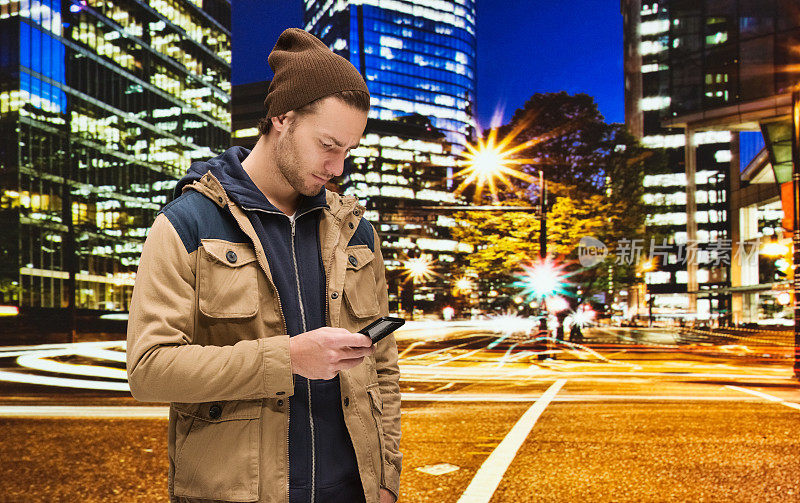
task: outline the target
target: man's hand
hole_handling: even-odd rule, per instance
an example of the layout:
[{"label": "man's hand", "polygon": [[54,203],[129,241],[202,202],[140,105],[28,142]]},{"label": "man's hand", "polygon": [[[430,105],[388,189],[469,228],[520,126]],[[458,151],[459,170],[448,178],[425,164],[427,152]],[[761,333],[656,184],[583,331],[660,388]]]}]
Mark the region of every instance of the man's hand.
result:
[{"label": "man's hand", "polygon": [[374,352],[374,347],[368,336],[358,333],[353,333],[341,328],[324,327],[290,337],[289,343],[292,373],[300,375],[309,379],[331,379],[337,375],[340,370],[353,368],[361,363],[364,357]]},{"label": "man's hand", "polygon": [[395,498],[393,494],[393,493],[386,489],[381,487],[380,490],[380,503],[395,503]]}]

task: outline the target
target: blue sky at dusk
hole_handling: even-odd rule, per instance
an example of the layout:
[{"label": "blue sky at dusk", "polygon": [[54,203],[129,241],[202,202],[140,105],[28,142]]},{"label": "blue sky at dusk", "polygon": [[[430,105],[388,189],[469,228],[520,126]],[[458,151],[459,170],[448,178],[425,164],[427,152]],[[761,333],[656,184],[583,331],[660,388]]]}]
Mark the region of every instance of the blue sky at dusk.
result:
[{"label": "blue sky at dusk", "polygon": [[[622,19],[619,0],[571,0],[567,2],[554,2],[550,0],[509,0],[501,1],[477,0],[478,80],[478,120],[481,127],[488,127],[496,110],[502,110],[502,124],[535,92],[554,92],[564,90],[571,94],[582,92],[594,97],[607,122],[624,122],[623,53]],[[271,73],[267,64],[267,56],[279,34],[286,28],[293,26],[302,27],[302,2],[297,0],[233,0],[233,57],[232,80],[234,85],[270,79]]]}]

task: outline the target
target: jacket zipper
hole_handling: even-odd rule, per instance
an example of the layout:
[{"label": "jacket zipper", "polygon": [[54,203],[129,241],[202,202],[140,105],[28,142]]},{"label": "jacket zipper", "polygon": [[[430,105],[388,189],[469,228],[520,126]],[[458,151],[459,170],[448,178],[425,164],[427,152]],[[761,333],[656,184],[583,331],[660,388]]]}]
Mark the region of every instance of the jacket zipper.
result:
[{"label": "jacket zipper", "polygon": [[[312,407],[311,380],[306,378],[307,387],[309,414],[309,421],[311,437],[311,451],[312,455],[311,478],[311,494],[310,503],[314,503],[315,499],[315,444],[314,425]],[[304,333],[307,331],[299,276],[295,246],[295,240],[296,220],[301,214],[294,218],[290,218],[291,230],[291,243],[293,263],[301,315],[301,321]]]},{"label": "jacket zipper", "polygon": [[[243,210],[252,211],[259,211],[270,214],[277,214],[285,216],[290,219],[292,233],[292,254],[300,304],[303,331],[306,332],[306,326],[298,273],[294,241],[295,231],[295,220],[301,216],[323,207],[317,207],[311,208],[296,216],[293,220],[282,212],[278,211],[272,211],[259,208],[249,208],[240,206]],[[309,419],[311,428],[312,450],[312,482],[311,503],[314,503],[315,495],[315,458],[313,417],[311,413],[311,396],[310,381],[307,379],[307,384],[309,404]],[[286,502],[290,502],[289,457],[289,443],[290,431],[288,423],[290,416],[290,400],[286,399],[287,413],[286,442],[287,477],[286,475]],[[278,292],[277,288],[273,281],[270,281],[275,291],[284,332],[288,334],[288,330]],[[330,317],[327,292],[326,290],[326,309],[328,318]],[[323,274],[325,274],[324,267]]]},{"label": "jacket zipper", "polygon": [[[286,399],[286,458],[286,465],[287,469],[286,476],[286,503],[290,502],[289,453],[290,430],[289,426],[290,414],[290,400]],[[303,307],[299,285],[299,278],[297,275],[297,268],[294,247],[294,237],[295,231],[294,222],[290,219],[292,226],[292,248],[293,260],[298,287],[298,295],[301,301],[300,303],[301,313],[303,313]],[[272,285],[275,290],[281,317],[283,323],[284,333],[288,333],[286,322],[284,317],[279,295],[276,287],[273,281]],[[250,208],[242,207],[242,209],[252,211],[260,211],[264,213],[281,215],[286,216],[283,212],[278,212],[266,210],[259,208]],[[313,446],[313,419],[312,422],[312,464],[314,459]],[[308,387],[309,399],[309,415],[311,420],[310,409],[310,386]],[[303,328],[305,332],[305,320],[303,314],[302,319]],[[313,481],[312,479],[312,503],[313,503]],[[304,214],[309,212],[317,208],[313,208],[303,213]],[[312,478],[313,476],[313,464],[312,466]]]}]

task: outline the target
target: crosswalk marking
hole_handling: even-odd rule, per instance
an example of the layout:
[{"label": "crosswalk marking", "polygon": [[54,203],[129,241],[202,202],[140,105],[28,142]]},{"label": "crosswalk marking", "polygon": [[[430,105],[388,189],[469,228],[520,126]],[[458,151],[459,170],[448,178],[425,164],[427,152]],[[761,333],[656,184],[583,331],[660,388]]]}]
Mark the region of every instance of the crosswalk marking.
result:
[{"label": "crosswalk marking", "polygon": [[488,503],[498,486],[504,474],[538,419],[542,413],[565,383],[567,379],[559,379],[525,412],[502,441],[482,464],[467,488],[458,501],[458,503]]},{"label": "crosswalk marking", "polygon": [[793,402],[786,401],[779,397],[765,393],[759,391],[737,386],[730,385],[726,385],[726,387],[739,391],[760,397],[770,401],[779,403],[786,406],[800,410],[800,404]]}]

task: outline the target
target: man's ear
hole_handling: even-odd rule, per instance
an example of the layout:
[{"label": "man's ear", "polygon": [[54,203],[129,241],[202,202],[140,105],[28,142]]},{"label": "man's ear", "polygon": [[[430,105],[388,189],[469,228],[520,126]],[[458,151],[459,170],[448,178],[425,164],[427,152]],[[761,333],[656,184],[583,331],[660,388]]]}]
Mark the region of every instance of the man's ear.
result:
[{"label": "man's ear", "polygon": [[288,112],[271,118],[273,130],[274,129],[279,132],[284,130],[289,126],[293,119],[292,112]]}]

